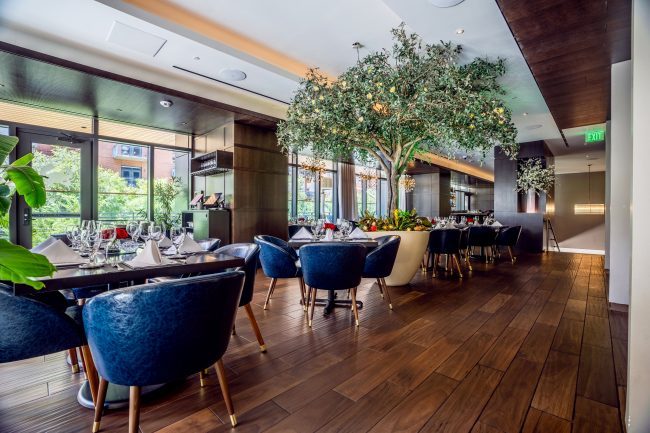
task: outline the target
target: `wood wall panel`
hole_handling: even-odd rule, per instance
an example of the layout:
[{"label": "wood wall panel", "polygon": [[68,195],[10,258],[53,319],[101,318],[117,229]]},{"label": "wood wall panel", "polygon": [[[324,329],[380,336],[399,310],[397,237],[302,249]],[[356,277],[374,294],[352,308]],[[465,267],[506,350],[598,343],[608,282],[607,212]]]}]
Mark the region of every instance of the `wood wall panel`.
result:
[{"label": "wood wall panel", "polygon": [[283,238],[287,238],[288,208],[288,196],[287,179],[288,161],[286,156],[280,151],[274,131],[250,125],[236,123],[234,133],[234,196],[232,205],[233,213],[233,242],[251,242],[256,234],[266,234]]}]

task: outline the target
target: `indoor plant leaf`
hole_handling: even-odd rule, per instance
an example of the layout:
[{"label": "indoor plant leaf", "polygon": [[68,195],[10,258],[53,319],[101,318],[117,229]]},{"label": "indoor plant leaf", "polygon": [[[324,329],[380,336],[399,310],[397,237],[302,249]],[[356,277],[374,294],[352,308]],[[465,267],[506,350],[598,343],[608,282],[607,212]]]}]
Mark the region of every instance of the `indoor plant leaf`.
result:
[{"label": "indoor plant leaf", "polygon": [[0,195],[0,216],[2,216],[6,214],[9,210],[11,204],[11,200],[8,197]]},{"label": "indoor plant leaf", "polygon": [[18,137],[10,136],[0,136],[0,164],[2,164],[5,160],[9,154],[14,148],[19,141]]},{"label": "indoor plant leaf", "polygon": [[5,177],[15,185],[16,190],[19,194],[24,196],[27,203],[30,207],[37,208],[44,205],[46,201],[46,193],[43,179],[32,167],[24,165],[16,164],[23,161],[24,157],[7,167]]},{"label": "indoor plant leaf", "polygon": [[13,244],[0,238],[0,280],[6,280],[21,284],[25,284],[38,289],[43,288],[43,282],[33,280],[29,277],[42,277],[52,275],[57,269],[49,262],[45,256],[39,254],[35,254],[24,248]]}]

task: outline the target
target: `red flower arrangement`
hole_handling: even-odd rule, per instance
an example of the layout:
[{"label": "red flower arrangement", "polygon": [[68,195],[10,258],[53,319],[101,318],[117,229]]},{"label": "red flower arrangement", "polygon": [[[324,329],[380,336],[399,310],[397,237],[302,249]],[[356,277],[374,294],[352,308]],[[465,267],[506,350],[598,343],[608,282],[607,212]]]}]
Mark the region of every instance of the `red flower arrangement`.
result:
[{"label": "red flower arrangement", "polygon": [[473,223],[474,221],[475,220],[471,217],[468,217],[467,220],[468,223]]},{"label": "red flower arrangement", "polygon": [[323,227],[325,230],[330,229],[334,231],[336,229],[336,225],[332,223],[324,223]]},{"label": "red flower arrangement", "polygon": [[[129,237],[127,230],[123,228],[116,228],[116,239],[128,239]],[[109,230],[103,230],[102,233],[102,239],[108,239],[109,237]]]}]

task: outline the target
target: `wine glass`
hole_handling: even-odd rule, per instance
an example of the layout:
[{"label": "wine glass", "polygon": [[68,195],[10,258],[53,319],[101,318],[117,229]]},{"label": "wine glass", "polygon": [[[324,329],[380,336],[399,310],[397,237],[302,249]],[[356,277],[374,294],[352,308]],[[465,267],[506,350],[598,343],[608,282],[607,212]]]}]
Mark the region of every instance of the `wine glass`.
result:
[{"label": "wine glass", "polygon": [[150,239],[151,235],[151,231],[152,223],[148,221],[141,221],[139,225],[139,229],[138,229],[140,237],[145,241],[145,243]]},{"label": "wine glass", "polygon": [[81,232],[79,227],[75,225],[71,225],[73,226],[69,226],[66,230],[66,236],[69,241],[74,251],[79,249],[79,244],[80,236]]},{"label": "wine glass", "polygon": [[159,242],[162,238],[163,230],[161,225],[159,224],[155,224],[154,222],[150,222],[149,227],[149,235],[151,240],[157,242]]},{"label": "wine glass", "polygon": [[183,242],[185,235],[185,228],[178,226],[172,226],[170,229],[170,234],[171,240],[175,248],[176,252],[177,257],[180,253],[179,249]]},{"label": "wine glass", "polygon": [[134,221],[131,221],[127,223],[126,228],[128,234],[132,239],[135,243],[137,241],[136,240],[139,235],[139,223]]}]

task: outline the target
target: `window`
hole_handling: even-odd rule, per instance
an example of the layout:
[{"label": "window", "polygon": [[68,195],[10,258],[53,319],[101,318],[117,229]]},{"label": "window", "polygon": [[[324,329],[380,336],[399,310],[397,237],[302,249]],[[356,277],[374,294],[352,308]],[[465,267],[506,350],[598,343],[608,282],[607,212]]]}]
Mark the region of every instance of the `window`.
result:
[{"label": "window", "polygon": [[366,211],[377,216],[386,216],[388,206],[387,201],[388,195],[387,186],[387,181],[381,170],[376,170],[376,179],[364,179],[361,175],[366,175],[371,174],[375,170],[370,170],[361,166],[356,166],[356,190],[357,210],[360,215]]},{"label": "window", "polygon": [[308,157],[301,155],[289,154],[288,185],[289,191],[288,200],[289,216],[295,218],[303,218],[308,219],[323,218],[333,221],[337,219],[337,195],[335,163],[331,161],[325,161],[325,171],[321,173],[303,169],[300,164],[307,162]]},{"label": "window", "polygon": [[142,157],[142,149],[140,146],[126,145],[122,144],[124,145],[119,146],[121,147],[121,152],[122,156],[128,156],[140,158]]},{"label": "window", "polygon": [[155,148],[154,153],[154,221],[161,222],[168,228],[181,223],[181,212],[187,209],[189,201],[189,166],[190,156],[189,152],[170,150],[159,148]]},{"label": "window", "polygon": [[319,216],[330,221],[336,221],[336,216],[334,213],[334,178],[335,172],[329,171],[320,176],[320,212]]},{"label": "window", "polygon": [[137,181],[142,178],[142,168],[137,167],[121,166],[121,175],[126,181],[127,186],[133,187],[137,187]]},{"label": "window", "polygon": [[[9,240],[9,213],[0,216],[0,239]],[[9,135],[9,127],[2,125],[0,125],[0,135]],[[4,161],[0,161],[1,164],[8,164],[8,158]]]},{"label": "window", "polygon": [[291,164],[288,168],[288,213],[289,217],[292,217],[293,213],[293,198],[294,182],[294,178],[293,173],[295,169]]},{"label": "window", "polygon": [[[98,144],[98,165],[97,169],[98,189],[98,214],[100,220],[111,221],[117,223],[124,223],[131,220],[140,220],[148,218],[149,212],[149,187],[147,178],[149,160],[148,155],[148,146],[125,145],[129,148],[139,148],[139,150],[129,151],[143,156],[137,160],[129,161],[129,165],[123,165],[121,158],[122,144],[101,140]],[[115,149],[120,149],[119,157],[115,157]]]}]

